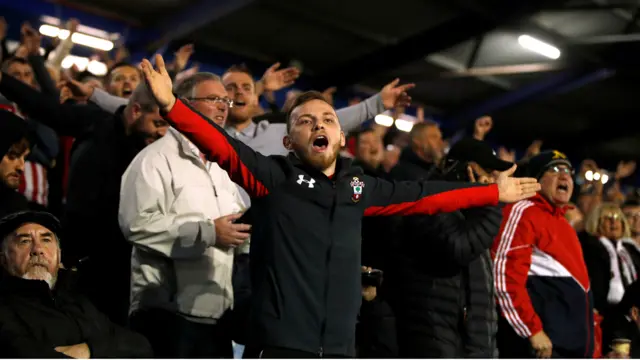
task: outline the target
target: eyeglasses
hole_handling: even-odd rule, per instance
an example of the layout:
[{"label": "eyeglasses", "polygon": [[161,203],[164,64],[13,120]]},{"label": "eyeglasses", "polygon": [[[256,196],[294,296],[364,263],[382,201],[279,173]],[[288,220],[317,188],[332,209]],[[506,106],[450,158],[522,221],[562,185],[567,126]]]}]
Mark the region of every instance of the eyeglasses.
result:
[{"label": "eyeglasses", "polygon": [[606,219],[614,221],[621,219],[621,215],[618,213],[610,213],[608,214],[604,214],[600,217],[603,219]]},{"label": "eyeglasses", "polygon": [[554,166],[550,168],[547,170],[555,174],[559,174],[562,173],[570,175],[574,175],[575,171],[572,169],[565,167]]},{"label": "eyeglasses", "polygon": [[217,103],[221,103],[225,104],[228,108],[232,108],[233,106],[233,100],[230,99],[225,97],[225,98],[214,96],[212,97],[197,97],[187,98],[187,100],[196,101],[204,101],[214,105]]}]

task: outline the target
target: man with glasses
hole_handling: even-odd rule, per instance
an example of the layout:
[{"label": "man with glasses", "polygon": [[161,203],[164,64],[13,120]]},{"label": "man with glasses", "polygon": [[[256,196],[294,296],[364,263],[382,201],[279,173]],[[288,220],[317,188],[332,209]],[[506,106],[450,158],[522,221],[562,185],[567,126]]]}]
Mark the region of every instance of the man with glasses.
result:
[{"label": "man with glasses", "polygon": [[582,249],[576,233],[564,216],[573,191],[573,168],[569,160],[563,153],[554,150],[543,152],[531,158],[527,167],[528,175],[538,179],[541,189],[535,197],[505,206],[503,212],[504,216],[500,231],[492,248],[494,263],[494,281],[497,299],[501,312],[498,334],[498,345],[500,357],[510,358],[591,357],[593,353],[594,338],[593,334],[594,326],[592,294],[587,269],[583,259]]},{"label": "man with glasses", "polygon": [[[234,302],[232,279],[234,254],[247,253],[250,225],[235,223],[249,206],[249,200],[240,189],[216,163],[208,161],[194,145],[175,129],[169,128],[166,136],[139,153],[123,175],[120,199],[119,220],[122,231],[132,244],[131,326],[150,340],[156,357],[169,358],[229,358],[233,357],[229,316]],[[187,99],[194,108],[219,126],[224,126],[231,103],[218,76],[210,73],[197,73],[182,81],[174,90],[178,96]]]}]

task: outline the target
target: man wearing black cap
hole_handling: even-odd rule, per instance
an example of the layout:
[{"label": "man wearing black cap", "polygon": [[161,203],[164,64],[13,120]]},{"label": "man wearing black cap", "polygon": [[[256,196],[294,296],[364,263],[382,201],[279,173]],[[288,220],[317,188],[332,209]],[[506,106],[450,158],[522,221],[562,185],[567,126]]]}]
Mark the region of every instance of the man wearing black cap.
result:
[{"label": "man wearing black cap", "polygon": [[[502,217],[499,207],[483,207],[430,216],[404,217],[397,266],[391,276],[390,293],[397,320],[400,357],[437,358],[443,357],[454,358],[472,357],[495,358],[497,321],[494,298],[492,268],[489,250],[498,231]],[[439,167],[429,175],[426,168],[415,176],[432,180],[441,179],[455,181],[493,183],[493,171],[504,171],[510,169],[514,164],[498,159],[487,143],[471,138],[460,140],[453,146]]]},{"label": "man wearing black cap", "polygon": [[529,176],[537,178],[542,188],[535,197],[505,206],[503,211],[504,217],[499,234],[492,248],[494,260],[494,279],[497,298],[502,315],[499,322],[498,345],[501,357],[512,358],[591,357],[594,349],[594,325],[593,304],[589,278],[581,246],[575,231],[564,217],[573,189],[573,168],[568,158],[561,152],[555,150],[542,152],[531,158],[527,166]]},{"label": "man wearing black cap", "polygon": [[25,159],[28,155],[30,151],[29,130],[28,124],[22,119],[8,111],[0,110],[0,154],[2,154],[2,158],[0,162],[0,217],[13,212],[28,209],[28,203],[25,197],[17,192],[20,185],[20,180],[21,176],[24,171]]},{"label": "man wearing black cap", "polygon": [[1,243],[0,262],[2,269],[0,276],[0,349],[3,357],[32,358],[64,358],[151,357],[151,346],[144,337],[114,324],[88,301],[73,290],[73,274],[62,268],[58,234],[60,229],[59,221],[50,213],[26,211],[11,214],[0,219],[0,238]]}]

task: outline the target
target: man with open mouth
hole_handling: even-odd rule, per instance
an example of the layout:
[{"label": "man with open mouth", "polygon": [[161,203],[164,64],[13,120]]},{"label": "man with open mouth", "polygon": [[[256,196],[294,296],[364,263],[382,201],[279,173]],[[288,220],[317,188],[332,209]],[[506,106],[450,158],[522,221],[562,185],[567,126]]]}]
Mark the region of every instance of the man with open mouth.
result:
[{"label": "man with open mouth", "polygon": [[528,175],[537,178],[542,190],[533,198],[504,207],[501,229],[492,247],[492,255],[494,259],[494,281],[497,299],[501,312],[498,334],[498,348],[501,357],[510,358],[550,357],[571,358],[591,357],[594,349],[594,311],[591,285],[580,242],[575,231],[564,216],[574,188],[572,164],[564,153],[555,150],[542,152],[530,159],[527,168]]},{"label": "man with open mouth", "polygon": [[306,92],[297,97],[287,115],[287,134],[283,140],[284,147],[291,152],[288,156],[264,157],[230,135],[172,94],[172,83],[161,56],[156,55],[157,70],[145,59],[141,65],[145,78],[166,119],[196,145],[207,157],[229,173],[230,178],[245,189],[252,198],[252,205],[256,214],[252,230],[253,238],[251,253],[252,293],[252,346],[260,348],[262,357],[353,356],[356,320],[361,302],[361,223],[363,216],[430,214],[478,206],[495,205],[499,202],[513,202],[533,196],[540,187],[534,179],[516,179],[509,177],[516,169],[501,173],[495,185],[483,186],[443,182],[390,182],[363,174],[359,167],[352,167],[350,159],[338,158],[340,149],[346,141],[334,109],[319,92]]}]

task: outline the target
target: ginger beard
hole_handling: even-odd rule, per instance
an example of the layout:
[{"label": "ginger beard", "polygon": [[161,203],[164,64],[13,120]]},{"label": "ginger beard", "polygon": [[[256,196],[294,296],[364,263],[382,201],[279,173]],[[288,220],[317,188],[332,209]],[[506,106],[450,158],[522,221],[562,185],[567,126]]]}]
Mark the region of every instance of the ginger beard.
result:
[{"label": "ginger beard", "polygon": [[296,107],[292,112],[290,117],[291,127],[288,136],[285,137],[284,144],[287,149],[293,151],[303,162],[320,171],[324,171],[333,165],[339,156],[340,150],[345,144],[345,138],[339,124],[337,116],[332,106],[321,100],[310,100]]}]

